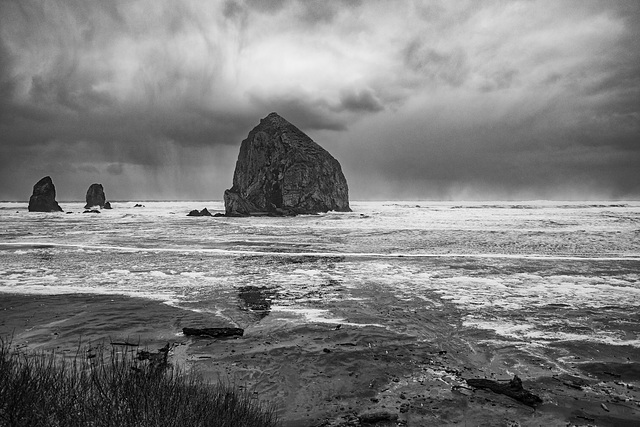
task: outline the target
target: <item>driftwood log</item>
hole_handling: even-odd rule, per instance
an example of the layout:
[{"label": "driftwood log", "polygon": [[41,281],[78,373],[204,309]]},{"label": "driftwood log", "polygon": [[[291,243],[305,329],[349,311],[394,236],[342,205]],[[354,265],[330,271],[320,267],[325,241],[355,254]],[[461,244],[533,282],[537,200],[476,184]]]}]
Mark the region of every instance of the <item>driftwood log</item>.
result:
[{"label": "driftwood log", "polygon": [[243,336],[244,330],[240,328],[228,328],[224,327],[218,328],[192,328],[186,327],[182,329],[185,336],[197,336],[215,338],[221,338],[237,336]]},{"label": "driftwood log", "polygon": [[534,407],[542,402],[542,399],[538,396],[531,393],[523,388],[521,379],[516,374],[513,379],[506,384],[486,379],[467,379],[466,381],[469,386],[481,389],[487,389],[499,394],[502,394],[512,398],[528,406]]}]

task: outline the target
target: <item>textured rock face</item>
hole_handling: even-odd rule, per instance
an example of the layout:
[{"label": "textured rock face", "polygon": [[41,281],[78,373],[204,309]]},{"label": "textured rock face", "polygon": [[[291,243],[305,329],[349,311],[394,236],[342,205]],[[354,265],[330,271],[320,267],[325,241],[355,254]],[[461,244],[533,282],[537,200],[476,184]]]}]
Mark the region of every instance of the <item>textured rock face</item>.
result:
[{"label": "textured rock face", "polygon": [[275,113],[271,113],[256,126],[242,143],[234,174],[232,189],[225,191],[224,198],[226,215],[274,214],[281,215],[335,211],[350,211],[347,183],[337,160],[305,134],[293,125]]},{"label": "textured rock face", "polygon": [[33,193],[30,198],[28,208],[29,211],[34,212],[56,212],[63,211],[55,199],[56,194],[55,187],[50,177],[46,176],[36,183],[33,188]]},{"label": "textured rock face", "polygon": [[106,204],[106,199],[103,187],[101,184],[93,183],[88,189],[86,195],[86,202],[85,209],[88,209],[94,206],[99,206],[100,208],[104,208]]}]

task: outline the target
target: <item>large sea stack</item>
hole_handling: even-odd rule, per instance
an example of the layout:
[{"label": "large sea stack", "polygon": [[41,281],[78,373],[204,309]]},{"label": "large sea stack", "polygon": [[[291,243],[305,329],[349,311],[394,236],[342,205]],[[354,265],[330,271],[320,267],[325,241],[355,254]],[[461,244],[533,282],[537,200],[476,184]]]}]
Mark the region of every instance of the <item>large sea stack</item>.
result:
[{"label": "large sea stack", "polygon": [[34,185],[32,194],[29,200],[28,210],[31,212],[60,212],[62,209],[55,199],[56,194],[55,187],[50,177],[46,176],[40,180]]},{"label": "large sea stack", "polygon": [[256,126],[242,142],[234,174],[232,188],[224,192],[225,212],[227,216],[265,215],[285,215],[306,214],[332,211],[350,211],[348,196],[348,186],[338,161],[303,132],[276,113],[271,113]]},{"label": "large sea stack", "polygon": [[98,206],[101,208],[111,209],[110,203],[106,201],[106,198],[102,184],[94,183],[88,189],[86,195],[86,202],[85,209],[90,209],[91,207]]}]

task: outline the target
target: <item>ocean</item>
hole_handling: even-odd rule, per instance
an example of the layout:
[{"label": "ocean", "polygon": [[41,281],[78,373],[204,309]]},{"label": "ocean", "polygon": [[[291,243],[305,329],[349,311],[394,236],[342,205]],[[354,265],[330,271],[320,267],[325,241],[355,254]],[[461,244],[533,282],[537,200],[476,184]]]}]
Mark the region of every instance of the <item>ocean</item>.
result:
[{"label": "ocean", "polygon": [[[267,217],[235,218],[185,216],[192,209],[208,208],[212,213],[225,211],[221,201],[143,202],[144,207],[134,207],[136,202],[113,202],[113,209],[85,215],[81,203],[61,203],[67,213],[28,213],[26,203],[0,202],[0,292],[32,294],[98,294],[142,297],[200,313],[211,313],[243,328],[270,315],[271,321],[388,326],[383,319],[370,316],[363,290],[382,288],[401,299],[418,301],[426,307],[452,303],[461,311],[464,326],[494,331],[496,338],[514,339],[542,345],[560,341],[598,342],[610,345],[640,347],[640,327],[637,315],[640,308],[640,202],[352,202],[353,212],[279,218]],[[252,299],[258,298],[263,307],[256,307]]]},{"label": "ocean", "polygon": [[[192,209],[224,212],[221,201],[169,202],[112,202],[113,209],[96,214],[83,213],[83,203],[61,203],[65,213],[28,213],[26,203],[0,203],[0,333],[13,335],[13,344],[74,355],[80,342],[93,346],[97,342],[135,342],[153,349],[172,343],[172,363],[195,368],[209,380],[228,381],[273,404],[286,427],[342,425],[370,410],[408,426],[443,425],[578,425],[586,421],[605,426],[635,425],[640,413],[640,201],[609,202],[351,202],[353,212],[287,217],[187,217]],[[544,403],[535,410],[492,392],[471,391],[467,379],[509,380],[516,374]],[[185,337],[181,329],[185,327],[242,327],[242,339],[220,340]]]}]

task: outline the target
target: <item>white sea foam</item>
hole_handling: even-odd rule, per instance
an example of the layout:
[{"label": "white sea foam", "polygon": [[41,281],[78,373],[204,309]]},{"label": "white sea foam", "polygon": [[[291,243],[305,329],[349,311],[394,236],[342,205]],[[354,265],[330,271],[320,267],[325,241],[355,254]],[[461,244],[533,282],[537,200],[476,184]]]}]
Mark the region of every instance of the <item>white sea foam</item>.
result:
[{"label": "white sea foam", "polygon": [[[225,316],[237,309],[237,292],[243,285],[272,289],[272,306],[288,308],[271,314],[306,322],[343,323],[345,319],[330,312],[341,300],[357,299],[365,310],[370,301],[363,297],[379,289],[389,291],[400,301],[420,301],[430,307],[454,304],[460,312],[475,316],[473,327],[492,327],[491,321],[513,323],[512,315],[522,310],[544,310],[554,304],[568,310],[599,310],[607,306],[618,306],[620,314],[640,307],[640,202],[481,202],[352,202],[353,212],[289,218],[186,218],[190,209],[207,207],[212,212],[224,210],[221,202],[142,202],[145,208],[134,208],[134,202],[114,202],[114,209],[97,216],[81,215],[83,203],[62,204],[78,215],[54,215],[26,213],[26,205],[0,204],[0,291],[61,293],[82,292],[131,295],[166,301],[201,303],[200,309],[226,301]],[[531,340],[545,340],[550,332],[548,322],[531,318],[529,329],[504,331]],[[584,339],[617,339],[585,332]],[[559,335],[552,339],[570,339]]]},{"label": "white sea foam", "polygon": [[193,278],[200,277],[204,276],[206,274],[203,272],[181,272],[180,275]]},{"label": "white sea foam", "polygon": [[153,277],[166,277],[167,275],[167,274],[161,271],[150,271],[148,274]]},{"label": "white sea foam", "polygon": [[276,305],[271,307],[271,311],[275,313],[285,313],[304,319],[305,323],[314,323],[339,324],[349,326],[363,327],[368,326],[380,327],[384,328],[384,326],[380,324],[366,323],[356,323],[345,321],[345,318],[338,318],[331,316],[330,310],[322,309],[304,308],[298,307],[280,306]]},{"label": "white sea foam", "polygon": [[557,331],[546,331],[538,329],[533,325],[519,324],[515,324],[504,321],[495,321],[467,320],[463,322],[464,326],[476,327],[481,329],[492,330],[501,336],[527,342],[548,343],[562,341],[581,341],[602,343],[607,345],[640,347],[640,339],[623,339],[621,334],[610,332],[599,331],[588,334],[582,334]]},{"label": "white sea foam", "polygon": [[[553,261],[640,261],[640,254],[634,253],[627,256],[586,256],[519,254],[495,253],[486,254],[476,253],[410,253],[346,252],[308,252],[304,251],[296,252],[215,249],[176,247],[172,248],[166,247],[152,247],[118,246],[106,245],[100,246],[81,244],[72,244],[45,242],[31,242],[27,244],[35,247],[64,248],[80,248],[86,250],[105,250],[129,252],[147,252],[160,253],[164,252],[179,253],[199,253],[226,256],[277,256],[285,258],[290,257],[316,257],[320,258],[331,257],[366,258],[404,258],[408,259],[435,258],[459,258],[532,260]],[[25,246],[25,242],[2,242],[0,247]]]}]

